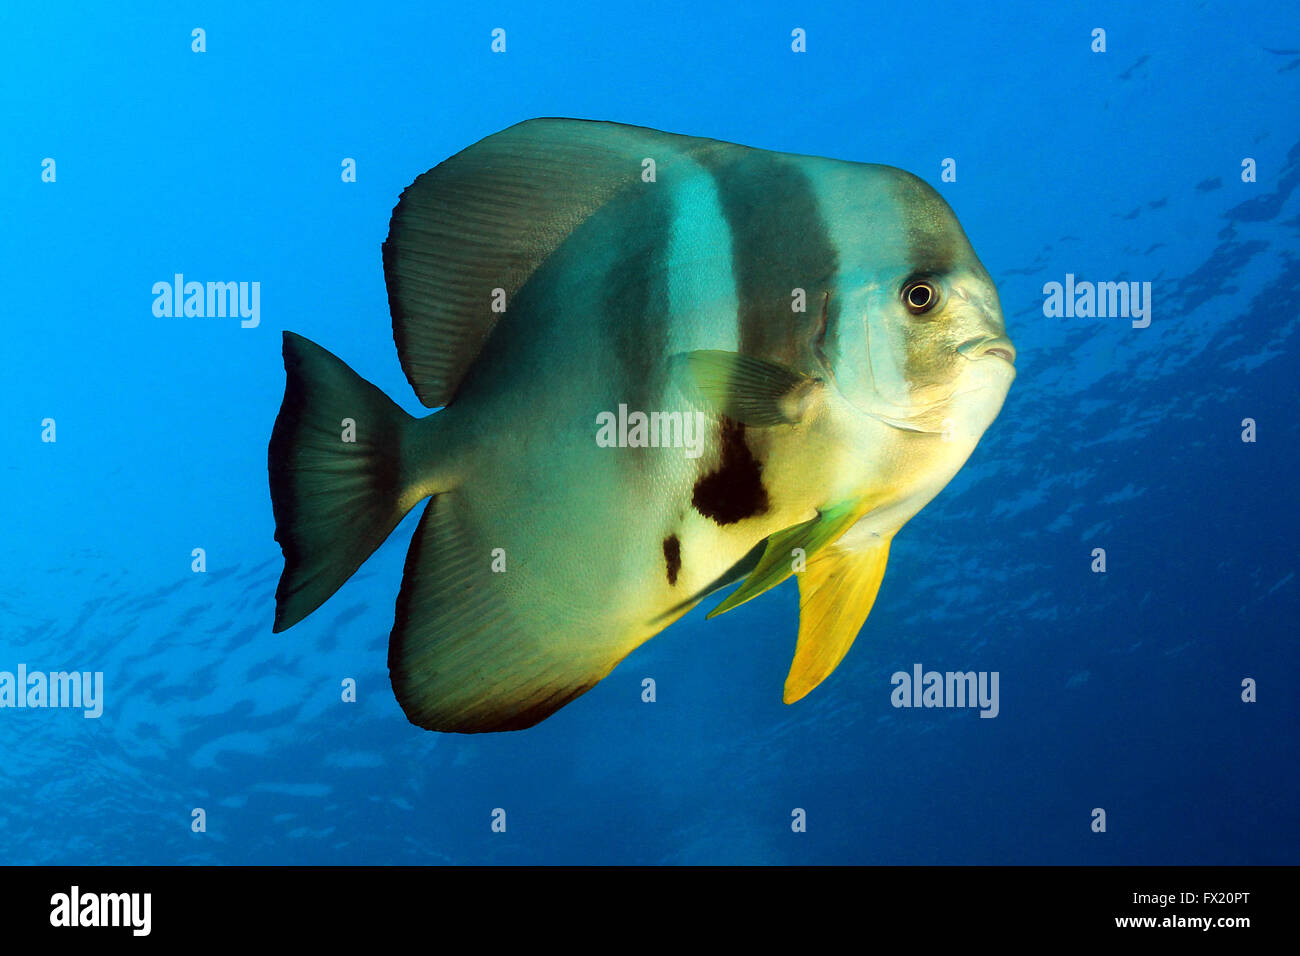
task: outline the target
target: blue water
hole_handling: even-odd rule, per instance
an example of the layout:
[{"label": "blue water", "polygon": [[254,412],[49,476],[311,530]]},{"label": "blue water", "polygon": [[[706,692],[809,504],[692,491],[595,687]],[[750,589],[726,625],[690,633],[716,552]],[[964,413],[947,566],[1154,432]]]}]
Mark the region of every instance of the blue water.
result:
[{"label": "blue water", "polygon": [[[1291,4],[1086,3],[737,5],[692,3],[494,5],[486,12],[421,4],[282,5],[268,9],[161,3],[92,12],[80,4],[7,5],[0,13],[0,273],[2,289],[0,669],[103,671],[106,702],[99,720],[68,709],[0,709],[0,863],[1300,863],[1297,626],[1297,336],[1300,308],[1300,14]],[[825,685],[791,708],[780,701],[798,622],[794,582],[709,623],[703,606],[643,647],[585,696],[527,732],[469,737],[428,733],[408,724],[389,690],[385,649],[414,512],[350,583],[300,626],[270,633],[279,563],[266,479],[266,444],[284,387],[279,332],[290,328],[332,349],[411,412],[420,411],[393,348],[379,249],[397,195],[416,175],[472,142],[524,118],[549,115],[607,119],[787,151],[898,165],[926,178],[949,200],[999,287],[1020,370],[1003,410],[964,470],[896,539],[880,599],[854,649]],[[1000,713],[891,707],[890,674],[913,667],[1000,673]],[[261,321],[154,317],[151,286],[173,277],[261,282]],[[1044,282],[1082,279],[1152,282],[1152,322],[1044,316]],[[507,53],[490,52],[491,28],[507,29]],[[206,28],[207,53],[191,53],[191,28]],[[642,678],[657,680],[657,703],[640,701]],[[807,30],[807,53],[789,50],[794,27]],[[1090,51],[1092,28],[1107,30],[1107,52]],[[340,182],[343,158],[357,160],[357,182]],[[493,808],[507,810],[507,832],[490,832]],[[957,182],[939,180],[945,157],[957,159]],[[359,700],[340,701],[345,677],[358,681]],[[207,572],[191,571],[192,548],[206,549]],[[1258,702],[1241,701],[1243,679],[1257,680]],[[1241,181],[1244,157],[1257,161],[1258,182]],[[1106,549],[1107,572],[1091,571],[1093,548]],[[1257,442],[1241,441],[1243,418],[1257,421]],[[206,810],[207,832],[192,832],[192,809]],[[1107,811],[1106,833],[1092,832],[1093,808]],[[806,810],[807,832],[791,831],[793,809]],[[56,182],[41,182],[44,158],[56,160]],[[56,442],[41,441],[44,418],[56,420]]]}]

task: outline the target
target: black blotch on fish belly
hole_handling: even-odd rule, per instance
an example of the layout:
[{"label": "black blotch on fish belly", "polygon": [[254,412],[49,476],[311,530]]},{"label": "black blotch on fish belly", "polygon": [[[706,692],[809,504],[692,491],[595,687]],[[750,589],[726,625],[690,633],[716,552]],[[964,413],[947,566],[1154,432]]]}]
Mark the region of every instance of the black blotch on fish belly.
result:
[{"label": "black blotch on fish belly", "polygon": [[669,586],[675,586],[678,574],[681,567],[681,557],[680,542],[677,536],[673,534],[663,540],[663,549]]},{"label": "black blotch on fish belly", "polygon": [[725,417],[721,419],[720,435],[721,459],[718,469],[699,478],[694,486],[692,504],[699,513],[720,525],[732,524],[767,511],[769,505],[768,496],[761,479],[762,465],[752,454],[745,438],[745,426],[741,423]]}]

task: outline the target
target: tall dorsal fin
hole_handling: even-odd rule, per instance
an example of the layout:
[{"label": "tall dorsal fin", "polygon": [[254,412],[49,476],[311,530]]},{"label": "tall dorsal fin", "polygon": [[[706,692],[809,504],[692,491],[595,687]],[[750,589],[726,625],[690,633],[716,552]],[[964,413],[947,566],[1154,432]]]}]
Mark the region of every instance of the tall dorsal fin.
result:
[{"label": "tall dorsal fin", "polygon": [[655,187],[642,181],[642,160],[654,158],[658,178],[675,157],[703,150],[745,147],[608,122],[545,118],[526,121],[481,140],[418,177],[403,193],[392,215],[383,257],[395,342],[408,380],[426,407],[448,405],[500,316],[491,310],[493,289],[504,289],[507,303],[535,270],[580,224],[621,189]]}]

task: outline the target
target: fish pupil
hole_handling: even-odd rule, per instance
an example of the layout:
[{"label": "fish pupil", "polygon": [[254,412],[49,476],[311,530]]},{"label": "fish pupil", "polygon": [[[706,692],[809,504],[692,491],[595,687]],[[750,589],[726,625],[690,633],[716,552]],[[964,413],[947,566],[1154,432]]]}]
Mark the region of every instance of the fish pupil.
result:
[{"label": "fish pupil", "polygon": [[937,297],[936,290],[926,281],[916,281],[909,284],[904,291],[904,300],[910,310],[914,313],[920,313],[928,310],[934,303]]}]

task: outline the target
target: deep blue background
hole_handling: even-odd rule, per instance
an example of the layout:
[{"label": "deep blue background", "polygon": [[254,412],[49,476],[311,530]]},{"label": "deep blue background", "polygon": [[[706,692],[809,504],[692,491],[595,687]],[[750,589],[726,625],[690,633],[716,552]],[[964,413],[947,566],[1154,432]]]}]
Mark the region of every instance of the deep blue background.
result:
[{"label": "deep blue background", "polygon": [[[689,4],[484,4],[480,12],[418,4],[287,4],[251,11],[167,2],[91,13],[74,3],[0,10],[0,270],[4,309],[0,403],[0,668],[104,670],[108,702],[100,721],[69,711],[0,710],[0,863],[501,862],[1300,863],[1297,811],[1297,330],[1300,314],[1300,12],[1288,4],[970,4]],[[269,631],[280,560],[267,493],[265,447],[283,388],[279,330],[291,328],[332,349],[412,412],[419,410],[393,350],[379,251],[397,195],[419,173],[487,134],[539,114],[609,119],[780,150],[899,165],[927,178],[948,198],[999,287],[1021,374],[969,466],[897,537],[879,604],[849,657],[821,688],[792,708],[780,702],[797,626],[794,583],[707,624],[701,608],[639,650],[587,695],[528,733],[469,738],[422,732],[407,723],[389,690],[384,653],[413,516],[326,606],[284,635]],[[912,666],[1000,671],[1002,714],[891,708],[889,674]],[[262,323],[153,317],[151,286],[178,271],[193,279],[261,281]],[[1153,282],[1154,321],[1044,318],[1042,285],[1065,276]],[[358,679],[360,702],[340,703],[339,681]],[[1241,678],[1259,680],[1259,703],[1240,702]],[[493,807],[508,809],[508,833],[488,831]],[[508,30],[508,53],[489,52],[491,28]],[[958,182],[939,183],[942,158],[958,159]],[[208,573],[190,572],[191,548],[207,548]],[[208,833],[190,832],[191,808],[207,808]],[[791,833],[791,808],[808,810],[808,833]],[[1089,572],[1092,548],[1108,551],[1108,573]],[[1107,833],[1089,831],[1091,808],[1108,810]],[[658,703],[639,701],[644,676],[658,680]],[[792,28],[808,30],[808,53],[790,52]],[[359,182],[340,182],[342,158],[357,159]],[[57,444],[39,441],[42,418],[57,419]],[[194,26],[207,29],[208,53],[189,51]],[[1092,28],[1108,30],[1108,52],[1089,51]],[[1258,443],[1240,441],[1242,418],[1258,420]],[[1259,182],[1240,182],[1245,156],[1258,160]],[[57,159],[57,183],[40,182],[43,158]]]}]

